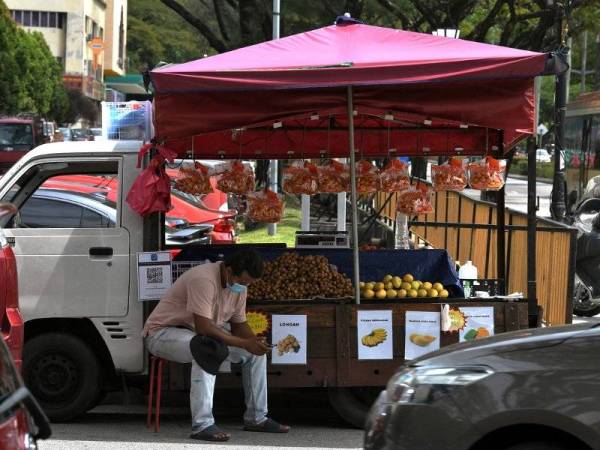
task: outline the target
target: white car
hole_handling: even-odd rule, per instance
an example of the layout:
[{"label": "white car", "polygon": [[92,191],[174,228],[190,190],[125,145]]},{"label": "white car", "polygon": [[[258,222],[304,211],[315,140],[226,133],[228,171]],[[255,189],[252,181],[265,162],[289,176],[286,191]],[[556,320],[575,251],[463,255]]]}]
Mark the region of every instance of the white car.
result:
[{"label": "white car", "polygon": [[547,162],[551,162],[551,157],[547,150],[545,149],[537,149],[536,152],[536,162],[543,162],[543,163]]}]

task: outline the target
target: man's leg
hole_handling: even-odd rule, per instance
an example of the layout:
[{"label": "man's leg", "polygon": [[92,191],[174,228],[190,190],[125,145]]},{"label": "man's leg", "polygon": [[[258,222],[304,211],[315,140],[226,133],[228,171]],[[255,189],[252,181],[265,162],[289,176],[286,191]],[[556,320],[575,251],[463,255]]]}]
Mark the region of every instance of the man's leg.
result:
[{"label": "man's leg", "polygon": [[244,416],[244,422],[247,424],[258,424],[263,422],[267,417],[268,402],[267,401],[267,380],[266,367],[267,359],[265,355],[261,356],[254,355],[243,349],[236,347],[229,347],[229,360],[234,363],[240,363],[242,366],[242,378],[245,397],[246,410]]},{"label": "man's leg", "polygon": [[189,342],[196,334],[190,330],[174,327],[167,327],[146,338],[146,346],[152,354],[170,361],[181,363],[192,363],[191,376],[190,403],[192,418],[192,433],[197,432],[215,424],[212,412],[215,377],[202,370],[193,359],[189,346]]}]

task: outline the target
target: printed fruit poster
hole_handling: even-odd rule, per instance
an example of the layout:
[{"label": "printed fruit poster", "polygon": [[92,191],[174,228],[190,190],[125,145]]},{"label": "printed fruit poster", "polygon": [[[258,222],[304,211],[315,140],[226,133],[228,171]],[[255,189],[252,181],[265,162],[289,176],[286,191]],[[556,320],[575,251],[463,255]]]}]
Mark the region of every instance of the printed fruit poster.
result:
[{"label": "printed fruit poster", "polygon": [[466,319],[466,325],[459,332],[459,342],[471,341],[487,337],[494,335],[494,307],[461,307],[460,309],[463,313]]},{"label": "printed fruit poster", "polygon": [[405,359],[413,359],[440,348],[440,312],[415,311],[406,311],[405,334]]},{"label": "printed fruit poster", "polygon": [[357,315],[358,360],[388,359],[393,359],[393,341],[392,310],[358,310]]},{"label": "printed fruit poster", "polygon": [[274,345],[271,354],[272,364],[307,364],[307,315],[272,315],[272,345]]}]

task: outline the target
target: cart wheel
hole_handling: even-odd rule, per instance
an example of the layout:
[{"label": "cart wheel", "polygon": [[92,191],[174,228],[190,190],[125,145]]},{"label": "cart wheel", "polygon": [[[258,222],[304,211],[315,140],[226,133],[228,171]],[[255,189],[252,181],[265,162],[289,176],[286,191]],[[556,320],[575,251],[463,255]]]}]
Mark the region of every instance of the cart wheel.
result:
[{"label": "cart wheel", "polygon": [[381,387],[330,387],[328,390],[330,404],[341,417],[348,423],[357,428],[364,428],[368,412],[383,388]]}]

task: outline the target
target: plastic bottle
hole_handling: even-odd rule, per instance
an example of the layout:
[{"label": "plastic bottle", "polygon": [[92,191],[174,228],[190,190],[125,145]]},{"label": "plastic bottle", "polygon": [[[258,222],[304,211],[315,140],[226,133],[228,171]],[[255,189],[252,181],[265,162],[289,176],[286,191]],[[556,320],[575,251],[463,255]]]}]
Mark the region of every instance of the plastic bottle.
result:
[{"label": "plastic bottle", "polygon": [[478,277],[477,267],[472,264],[470,260],[460,267],[458,274],[463,286],[463,289],[465,294],[465,298],[471,297],[473,284]]},{"label": "plastic bottle", "polygon": [[408,218],[405,214],[397,212],[396,217],[396,222],[395,245],[395,249],[410,249],[410,241],[408,225]]}]

